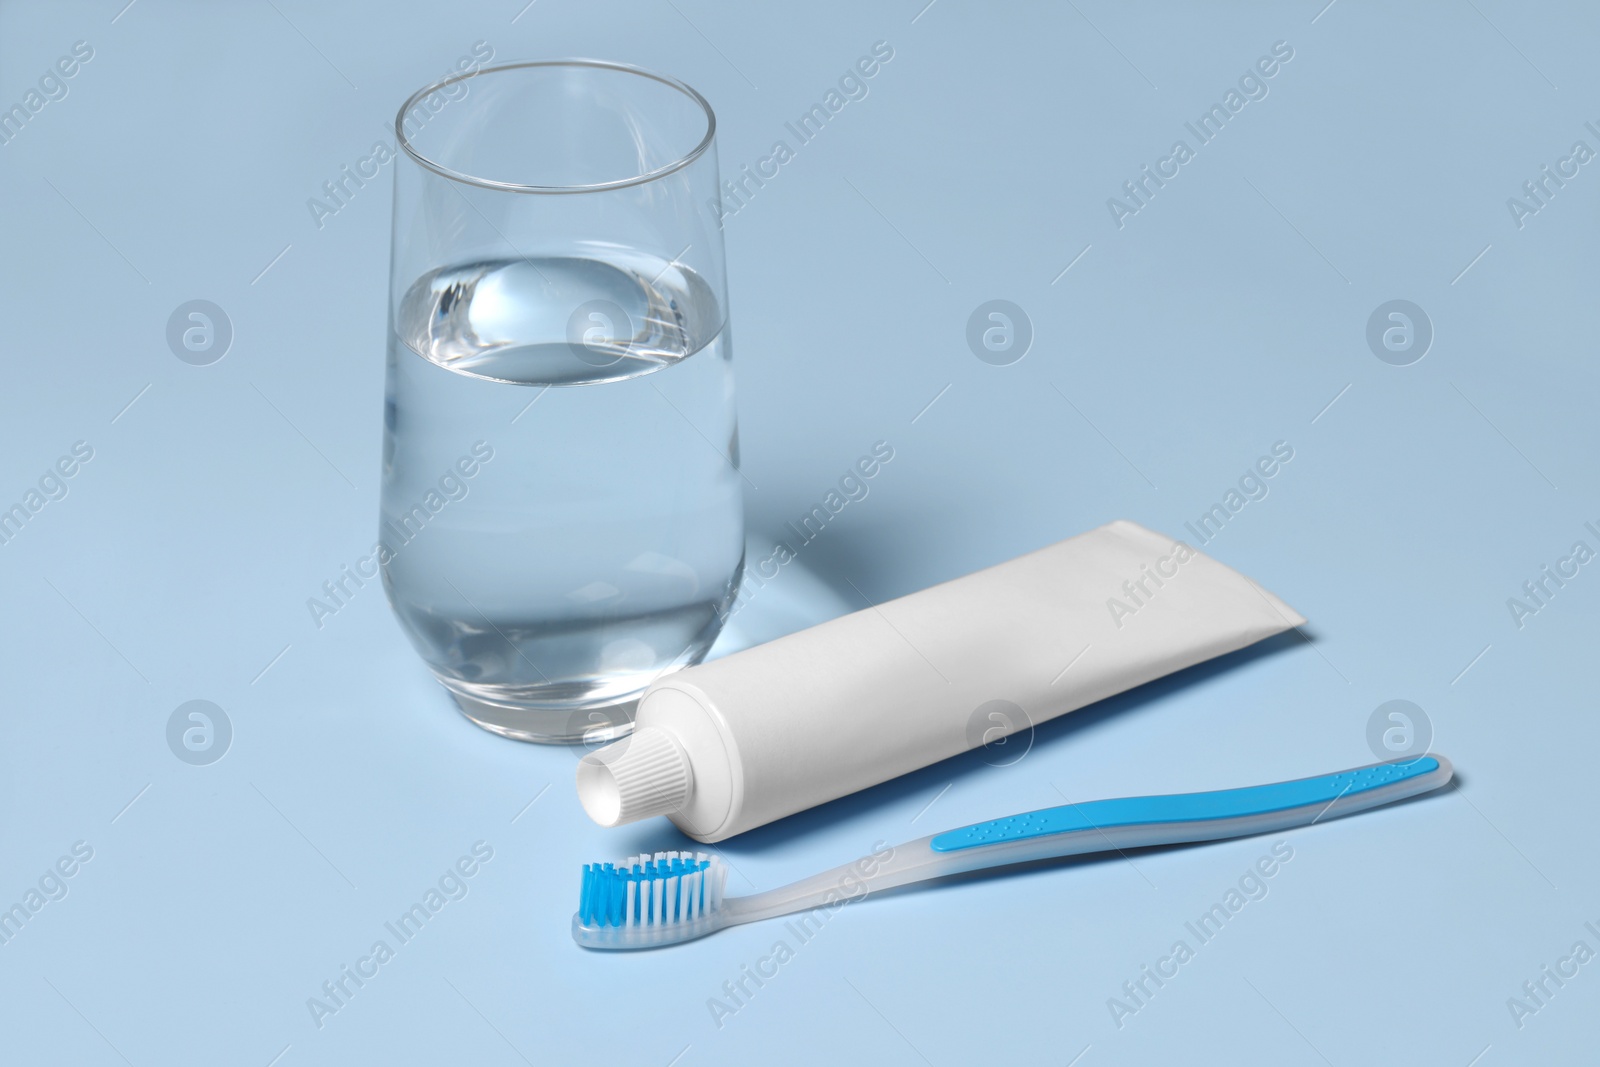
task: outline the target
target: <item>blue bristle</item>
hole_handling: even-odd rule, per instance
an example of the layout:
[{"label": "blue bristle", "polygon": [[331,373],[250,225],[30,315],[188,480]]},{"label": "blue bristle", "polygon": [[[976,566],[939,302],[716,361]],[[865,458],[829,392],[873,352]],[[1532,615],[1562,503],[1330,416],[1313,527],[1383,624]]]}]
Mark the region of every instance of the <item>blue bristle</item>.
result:
[{"label": "blue bristle", "polygon": [[603,923],[609,925],[616,925],[614,916],[617,881],[615,877],[615,867],[611,864],[605,864],[604,869],[606,876],[604,887],[605,892],[600,911]]},{"label": "blue bristle", "polygon": [[689,912],[689,896],[680,881],[684,876],[706,870],[711,866],[711,861],[681,858],[667,859],[643,859],[621,869],[613,864],[584,864],[580,891],[579,920],[586,925],[622,926],[628,918],[627,888],[631,884],[636,886],[632,917],[637,924],[646,918],[643,908],[643,883],[671,879],[679,880],[671,911],[664,915],[667,921],[682,921]]}]

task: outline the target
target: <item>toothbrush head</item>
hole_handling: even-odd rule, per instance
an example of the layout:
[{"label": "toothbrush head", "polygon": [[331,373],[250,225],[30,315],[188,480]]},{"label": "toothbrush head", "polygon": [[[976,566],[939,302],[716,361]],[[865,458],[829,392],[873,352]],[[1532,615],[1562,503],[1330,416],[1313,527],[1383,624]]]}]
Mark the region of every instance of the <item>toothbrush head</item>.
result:
[{"label": "toothbrush head", "polygon": [[572,921],[572,937],[581,946],[594,949],[623,950],[655,947],[693,940],[723,927],[726,916],[719,914],[728,867],[718,858],[703,852],[659,852],[631,857],[619,864],[586,864],[583,869],[579,908]]}]

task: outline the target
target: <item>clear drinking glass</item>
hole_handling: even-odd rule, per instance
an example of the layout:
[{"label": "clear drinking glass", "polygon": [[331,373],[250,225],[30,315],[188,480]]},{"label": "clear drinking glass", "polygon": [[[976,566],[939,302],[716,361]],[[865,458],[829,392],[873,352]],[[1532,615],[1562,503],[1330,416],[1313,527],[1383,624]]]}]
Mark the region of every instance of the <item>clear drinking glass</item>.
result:
[{"label": "clear drinking glass", "polygon": [[389,602],[417,650],[468,717],[494,732],[533,741],[602,741],[632,730],[633,701],[654,678],[703,658],[736,594],[743,566],[743,520],[713,113],[701,95],[678,81],[619,63],[568,60],[500,65],[447,78],[412,95],[395,119],[401,152],[396,163],[379,557]]}]

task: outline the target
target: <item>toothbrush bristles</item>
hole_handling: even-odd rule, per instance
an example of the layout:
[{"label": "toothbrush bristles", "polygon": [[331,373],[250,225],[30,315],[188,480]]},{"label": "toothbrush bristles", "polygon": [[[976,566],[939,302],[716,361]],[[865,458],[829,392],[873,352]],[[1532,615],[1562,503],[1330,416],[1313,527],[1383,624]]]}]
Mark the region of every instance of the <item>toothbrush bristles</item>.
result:
[{"label": "toothbrush bristles", "polygon": [[583,869],[578,916],[584,925],[636,928],[660,927],[695,920],[712,913],[720,904],[728,867],[717,857],[703,852],[693,853],[672,851],[629,857],[620,864],[586,864]]}]

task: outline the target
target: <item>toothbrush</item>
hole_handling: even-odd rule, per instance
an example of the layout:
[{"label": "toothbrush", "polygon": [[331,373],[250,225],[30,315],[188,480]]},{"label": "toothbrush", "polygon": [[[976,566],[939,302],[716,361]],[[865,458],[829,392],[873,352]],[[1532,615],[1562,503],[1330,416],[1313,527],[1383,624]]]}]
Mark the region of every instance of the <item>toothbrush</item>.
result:
[{"label": "toothbrush", "polygon": [[631,857],[619,864],[589,864],[584,866],[579,909],[571,921],[574,940],[585,948],[617,950],[652,948],[696,939],[730,926],[829,906],[877,891],[959,873],[1043,859],[1159,845],[1218,840],[1278,831],[1363,811],[1440,788],[1450,780],[1453,766],[1443,756],[1426,755],[1286,782],[1208,792],[1111,799],[1064,805],[979,823],[911,841],[780,888],[741,897],[724,896],[727,864],[707,852],[661,852]]}]

